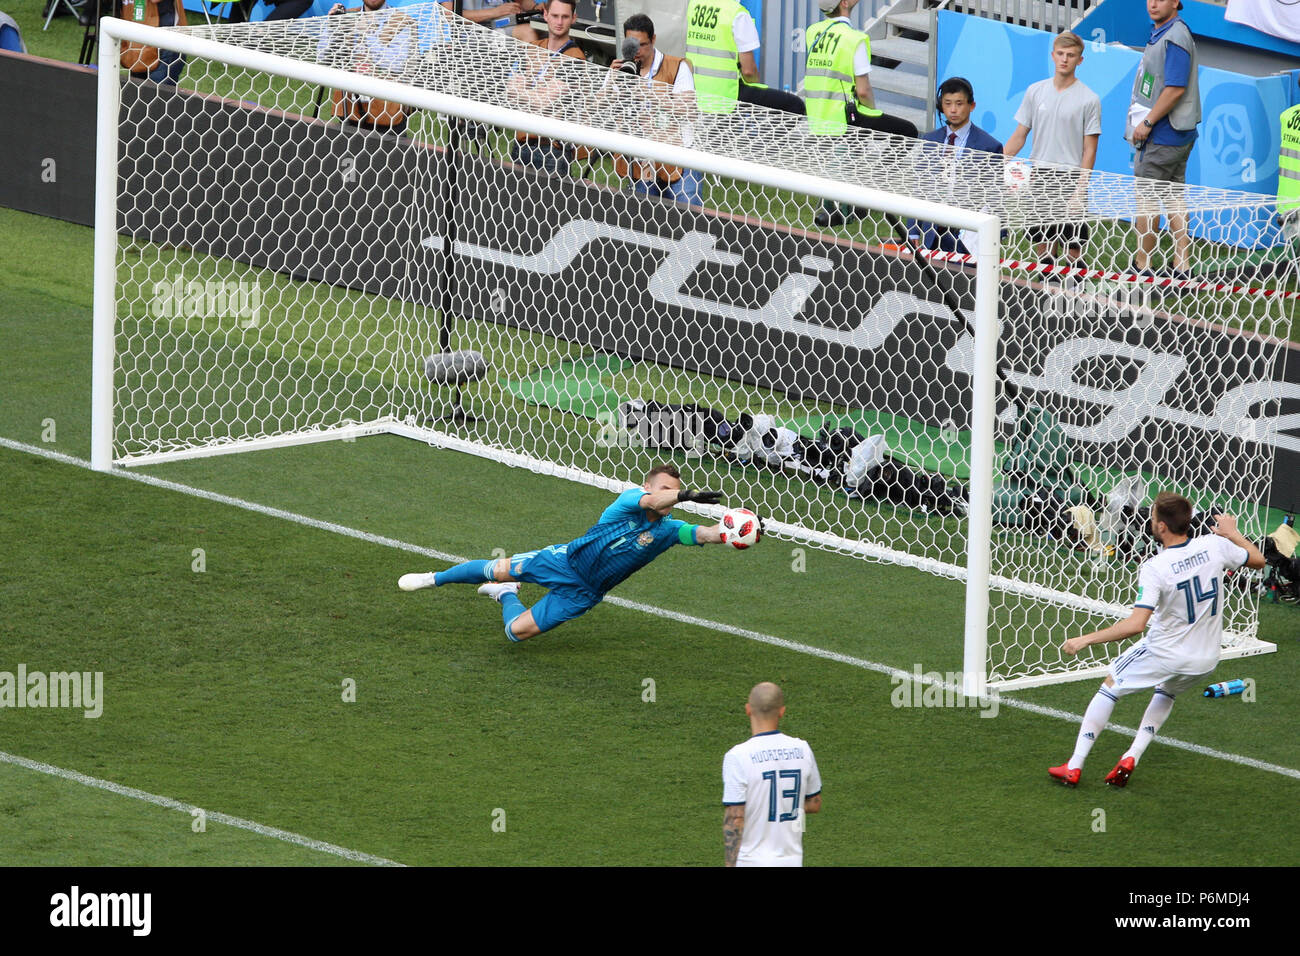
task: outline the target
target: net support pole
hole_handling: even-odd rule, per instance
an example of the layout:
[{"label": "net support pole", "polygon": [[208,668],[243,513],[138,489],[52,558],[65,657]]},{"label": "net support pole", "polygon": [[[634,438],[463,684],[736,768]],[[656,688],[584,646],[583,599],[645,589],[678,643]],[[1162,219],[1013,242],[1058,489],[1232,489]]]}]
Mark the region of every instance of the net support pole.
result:
[{"label": "net support pole", "polygon": [[438,339],[439,351],[445,354],[451,350],[452,330],[456,275],[455,250],[457,239],[457,198],[462,132],[465,120],[448,123],[449,135],[445,146],[437,162],[442,174],[436,178],[442,187],[439,199],[439,219],[442,225],[443,241],[440,274],[441,286],[439,305],[441,312]]},{"label": "net support pole", "polygon": [[987,637],[991,565],[992,507],[995,411],[999,325],[999,219],[990,217],[977,228],[974,348],[971,424],[972,431],[970,496],[968,515],[967,570],[964,634],[963,693],[969,697],[978,697],[985,693],[987,678]]},{"label": "net support pole", "polygon": [[119,63],[120,39],[102,31],[99,43],[94,224],[93,320],[91,456],[92,468],[99,471],[111,471],[113,459],[115,336],[116,316],[115,293],[117,262],[117,226],[118,128],[121,94]]}]

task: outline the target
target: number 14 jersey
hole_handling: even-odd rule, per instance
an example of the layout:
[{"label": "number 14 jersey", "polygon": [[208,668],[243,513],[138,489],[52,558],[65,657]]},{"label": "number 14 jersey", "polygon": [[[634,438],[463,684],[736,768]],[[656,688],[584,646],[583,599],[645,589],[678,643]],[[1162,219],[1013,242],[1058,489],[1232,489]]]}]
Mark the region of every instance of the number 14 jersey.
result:
[{"label": "number 14 jersey", "polygon": [[1150,609],[1154,612],[1144,640],[1152,656],[1174,673],[1194,674],[1210,672],[1218,663],[1223,636],[1222,616],[1225,594],[1224,571],[1239,568],[1248,560],[1248,553],[1224,537],[1212,534],[1192,538],[1183,544],[1166,548],[1143,563],[1139,575],[1139,592],[1134,606]]}]

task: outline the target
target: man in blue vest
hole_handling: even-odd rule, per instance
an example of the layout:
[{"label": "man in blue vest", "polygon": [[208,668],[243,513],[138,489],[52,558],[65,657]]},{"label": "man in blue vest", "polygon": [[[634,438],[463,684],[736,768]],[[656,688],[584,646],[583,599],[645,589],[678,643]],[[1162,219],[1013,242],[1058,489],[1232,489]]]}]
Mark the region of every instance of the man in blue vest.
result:
[{"label": "man in blue vest", "polygon": [[[1180,0],[1147,0],[1147,10],[1154,25],[1135,77],[1128,120],[1128,138],[1135,148],[1134,173],[1135,177],[1184,184],[1188,159],[1196,139],[1201,113],[1197,73],[1199,61],[1190,29],[1176,14],[1182,7]],[[1160,201],[1151,189],[1138,186],[1136,226],[1139,246],[1132,266],[1139,273],[1152,274],[1152,257],[1158,244]],[[1190,279],[1190,241],[1185,207],[1180,201],[1168,201],[1164,208],[1175,243],[1174,268],[1168,274],[1175,279]]]}]

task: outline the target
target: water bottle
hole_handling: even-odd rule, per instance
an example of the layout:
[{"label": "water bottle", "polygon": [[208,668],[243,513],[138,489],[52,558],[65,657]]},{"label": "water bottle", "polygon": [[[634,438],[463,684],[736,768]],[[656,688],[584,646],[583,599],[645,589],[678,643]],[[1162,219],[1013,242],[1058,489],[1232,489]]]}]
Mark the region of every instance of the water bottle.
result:
[{"label": "water bottle", "polygon": [[1242,693],[1245,688],[1245,681],[1241,679],[1228,680],[1229,681],[1212,684],[1205,689],[1203,696],[1209,698],[1219,698]]}]

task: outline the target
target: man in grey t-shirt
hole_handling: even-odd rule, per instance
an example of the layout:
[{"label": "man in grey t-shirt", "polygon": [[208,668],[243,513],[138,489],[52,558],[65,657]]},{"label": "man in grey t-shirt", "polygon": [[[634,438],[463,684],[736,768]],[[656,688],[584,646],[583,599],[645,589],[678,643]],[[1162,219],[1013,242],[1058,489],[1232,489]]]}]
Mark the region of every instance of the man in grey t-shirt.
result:
[{"label": "man in grey t-shirt", "polygon": [[[1083,41],[1075,34],[1066,30],[1055,39],[1052,51],[1054,75],[1029,87],[1015,116],[1017,127],[1005,145],[1004,156],[1015,157],[1024,146],[1030,130],[1034,137],[1030,161],[1078,167],[1085,172],[1063,179],[1056,170],[1036,169],[1033,176],[1038,183],[1046,181],[1059,189],[1065,219],[1082,218],[1086,210],[1088,173],[1094,167],[1101,128],[1101,105],[1099,96],[1074,76],[1083,58]],[[1089,234],[1086,222],[1067,222],[1056,225],[1031,228],[1029,235],[1039,259],[1052,265],[1061,245],[1066,246],[1068,262],[1078,264]]]}]

